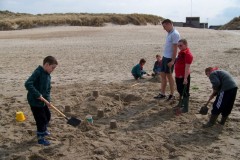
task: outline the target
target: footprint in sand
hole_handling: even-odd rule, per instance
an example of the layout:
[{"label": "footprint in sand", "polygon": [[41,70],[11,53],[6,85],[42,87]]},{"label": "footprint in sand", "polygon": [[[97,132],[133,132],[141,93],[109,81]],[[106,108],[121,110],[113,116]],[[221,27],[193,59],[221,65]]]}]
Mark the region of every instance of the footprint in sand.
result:
[{"label": "footprint in sand", "polygon": [[28,156],[29,160],[47,160],[39,155],[35,154],[34,154],[32,155],[29,157]]},{"label": "footprint in sand", "polygon": [[123,102],[127,102],[138,101],[142,99],[142,97],[136,95],[130,94],[126,94],[128,95],[125,95],[123,100],[125,101]]}]

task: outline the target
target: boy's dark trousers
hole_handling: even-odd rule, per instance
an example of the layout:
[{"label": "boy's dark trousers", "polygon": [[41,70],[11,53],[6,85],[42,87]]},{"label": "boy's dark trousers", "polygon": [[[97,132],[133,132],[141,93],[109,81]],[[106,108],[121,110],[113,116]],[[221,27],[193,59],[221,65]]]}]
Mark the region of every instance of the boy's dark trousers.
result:
[{"label": "boy's dark trousers", "polygon": [[221,113],[223,117],[227,117],[231,112],[236,98],[238,88],[237,87],[232,89],[219,93],[221,94],[218,94],[213,104],[213,108],[211,112],[212,112],[213,115],[219,115]]},{"label": "boy's dark trousers", "polygon": [[189,92],[190,84],[190,78],[191,80],[190,74],[187,78],[188,84],[187,82],[187,87],[185,92],[183,95],[184,83],[183,85],[184,78],[175,78],[177,89],[177,90],[180,95],[181,96],[185,97],[189,97],[190,96]]},{"label": "boy's dark trousers", "polygon": [[47,126],[51,118],[51,114],[49,109],[46,105],[43,107],[32,107],[31,105],[31,108],[34,118],[36,122],[37,128],[37,132],[43,132],[47,131]]},{"label": "boy's dark trousers", "polygon": [[[190,74],[187,79],[188,82],[186,86],[183,84],[184,80],[184,78],[175,78],[177,87],[177,90],[181,97],[183,97],[181,103],[180,100],[178,105],[179,107],[183,107],[182,110],[184,113],[187,112],[188,112],[189,100],[190,93],[189,95],[190,81]],[[184,90],[184,86],[186,87]]]}]

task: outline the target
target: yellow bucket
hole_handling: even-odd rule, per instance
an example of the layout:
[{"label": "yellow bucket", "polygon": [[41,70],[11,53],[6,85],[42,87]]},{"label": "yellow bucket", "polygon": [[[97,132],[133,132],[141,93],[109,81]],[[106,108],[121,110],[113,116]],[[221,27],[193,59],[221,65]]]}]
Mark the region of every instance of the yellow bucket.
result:
[{"label": "yellow bucket", "polygon": [[16,112],[16,121],[21,122],[25,120],[26,119],[23,112],[19,111],[20,112]]}]

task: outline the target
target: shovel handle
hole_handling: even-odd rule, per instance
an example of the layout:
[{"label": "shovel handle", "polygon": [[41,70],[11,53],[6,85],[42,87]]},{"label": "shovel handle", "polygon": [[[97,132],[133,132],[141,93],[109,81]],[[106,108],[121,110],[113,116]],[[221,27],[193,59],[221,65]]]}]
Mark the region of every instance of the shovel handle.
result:
[{"label": "shovel handle", "polygon": [[209,98],[209,99],[205,105],[205,106],[209,106],[208,105],[212,99],[213,98]]},{"label": "shovel handle", "polygon": [[62,116],[67,119],[69,119],[65,116],[67,115],[65,115],[53,105],[45,99],[42,97],[43,102],[46,104],[48,104],[56,111]]},{"label": "shovel handle", "polygon": [[130,86],[133,87],[141,83],[136,83]]}]

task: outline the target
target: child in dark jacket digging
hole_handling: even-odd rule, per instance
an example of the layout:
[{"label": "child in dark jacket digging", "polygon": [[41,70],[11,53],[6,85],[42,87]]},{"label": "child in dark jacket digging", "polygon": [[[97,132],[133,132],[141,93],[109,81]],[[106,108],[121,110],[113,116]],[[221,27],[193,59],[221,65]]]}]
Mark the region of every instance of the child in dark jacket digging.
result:
[{"label": "child in dark jacket digging", "polygon": [[146,61],[146,60],[142,58],[139,63],[140,64],[138,64],[133,67],[131,72],[133,76],[136,80],[141,79],[142,79],[144,74],[150,75],[148,74],[143,70],[143,66],[145,65]]},{"label": "child in dark jacket digging", "polygon": [[222,125],[224,125],[233,108],[234,103],[236,98],[238,87],[232,75],[228,72],[224,70],[221,70],[216,67],[209,67],[205,69],[205,73],[208,78],[209,76],[209,79],[212,85],[212,93],[209,98],[209,101],[216,97],[216,98],[212,106],[212,109],[210,118],[207,124],[203,125],[204,128],[210,127],[214,125],[220,113],[222,115],[220,123]]},{"label": "child in dark jacket digging", "polygon": [[57,67],[58,63],[56,59],[55,58],[51,56],[47,56],[43,61],[43,66],[38,66],[32,74],[27,80],[25,83],[25,86],[28,91],[27,98],[29,104],[35,120],[36,121],[37,131],[38,143],[46,146],[51,144],[50,143],[50,142],[45,139],[44,137],[50,134],[47,129],[47,126],[50,120],[51,116],[51,115],[50,111],[48,107],[50,107],[49,104],[45,104],[43,101],[43,97],[44,98],[50,102],[51,78],[50,74],[51,74],[53,70]]}]

